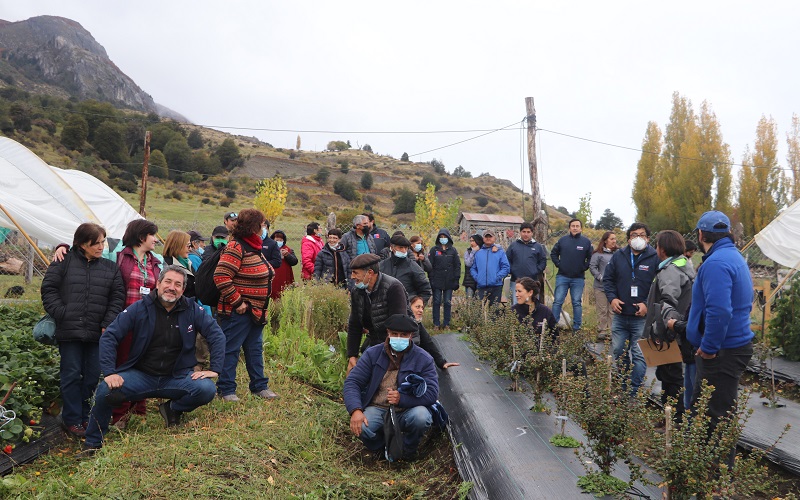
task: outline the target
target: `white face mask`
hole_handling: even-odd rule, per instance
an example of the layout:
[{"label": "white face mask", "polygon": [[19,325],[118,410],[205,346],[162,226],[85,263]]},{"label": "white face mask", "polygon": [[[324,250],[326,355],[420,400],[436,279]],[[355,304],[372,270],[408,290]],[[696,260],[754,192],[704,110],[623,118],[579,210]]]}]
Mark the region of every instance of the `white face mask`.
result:
[{"label": "white face mask", "polygon": [[645,249],[647,245],[647,243],[645,239],[641,237],[635,237],[630,241],[630,245],[633,250],[637,251],[641,251]]}]

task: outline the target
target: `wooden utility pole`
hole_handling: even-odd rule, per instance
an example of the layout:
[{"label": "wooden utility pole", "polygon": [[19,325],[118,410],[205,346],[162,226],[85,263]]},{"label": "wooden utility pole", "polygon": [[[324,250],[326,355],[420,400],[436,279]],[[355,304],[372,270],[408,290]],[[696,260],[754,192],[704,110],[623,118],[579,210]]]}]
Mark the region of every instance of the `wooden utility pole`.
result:
[{"label": "wooden utility pole", "polygon": [[146,210],[145,210],[147,186],[148,174],[148,167],[150,152],[151,131],[146,131],[145,135],[144,152],[144,156],[141,188],[139,214],[143,217],[146,217]]},{"label": "wooden utility pole", "polygon": [[528,156],[533,206],[533,213],[532,220],[534,227],[534,236],[535,240],[543,244],[547,237],[547,220],[546,215],[542,210],[541,195],[538,180],[538,176],[536,150],[536,115],[533,97],[528,97],[525,99],[526,107]]}]

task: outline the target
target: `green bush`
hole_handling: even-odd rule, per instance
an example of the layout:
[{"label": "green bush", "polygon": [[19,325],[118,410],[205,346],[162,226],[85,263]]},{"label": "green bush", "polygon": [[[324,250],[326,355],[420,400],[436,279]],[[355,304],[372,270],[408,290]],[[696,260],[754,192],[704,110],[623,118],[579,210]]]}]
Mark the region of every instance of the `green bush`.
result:
[{"label": "green bush", "polygon": [[800,279],[793,279],[789,290],[782,293],[773,310],[774,314],[770,322],[770,334],[773,346],[782,348],[786,358],[793,361],[800,361]]}]

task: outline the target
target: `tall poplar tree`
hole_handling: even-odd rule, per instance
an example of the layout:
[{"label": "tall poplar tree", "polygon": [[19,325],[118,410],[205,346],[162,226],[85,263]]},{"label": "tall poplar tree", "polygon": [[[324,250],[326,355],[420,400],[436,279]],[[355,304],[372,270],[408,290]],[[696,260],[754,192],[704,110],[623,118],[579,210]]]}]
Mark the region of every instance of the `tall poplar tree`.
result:
[{"label": "tall poplar tree", "polygon": [[792,178],[790,183],[790,187],[787,191],[789,198],[787,201],[790,204],[800,199],[800,117],[793,112],[791,128],[787,135],[787,145],[788,149],[787,156],[787,163],[792,172]]},{"label": "tall poplar tree", "polygon": [[732,211],[732,181],[731,166],[732,162],[729,145],[723,141],[720,125],[715,114],[708,103],[704,101],[701,107],[699,122],[701,138],[701,158],[709,164],[713,170],[714,184],[714,191],[713,208],[729,215]]},{"label": "tall poplar tree", "polygon": [[752,164],[752,154],[748,145],[743,155],[742,162],[742,167],[739,174],[738,213],[740,222],[742,223],[745,236],[751,236],[756,233],[754,220],[761,217],[758,191],[758,182],[756,178]]},{"label": "tall poplar tree", "polygon": [[649,121],[641,148],[643,152],[637,165],[637,171],[632,192],[632,197],[637,211],[636,220],[645,221],[653,227],[657,226],[659,203],[656,197],[660,190],[663,194],[663,178],[660,174],[659,163],[659,157],[662,146],[662,132],[655,122]]},{"label": "tall poplar tree", "polygon": [[752,156],[746,151],[740,181],[740,198],[739,215],[747,236],[752,236],[772,221],[780,209],[786,205],[786,178],[777,161],[778,144],[777,133],[777,126],[772,116],[768,119],[762,115],[757,126],[756,133],[756,139]]},{"label": "tall poplar tree", "polygon": [[[695,122],[695,116],[689,99],[674,91],[672,98],[673,103],[669,122],[666,127],[664,137],[664,145],[659,163],[663,176],[666,193],[658,199],[668,223],[668,227],[676,229],[682,227],[681,214],[682,209],[676,196],[686,186],[680,185],[683,179],[679,179],[683,154],[689,154],[688,150],[697,148],[697,143],[687,146],[683,146],[687,141],[687,134],[693,134],[692,126]],[[681,148],[685,148],[682,154]],[[683,161],[684,167],[687,162]]]}]

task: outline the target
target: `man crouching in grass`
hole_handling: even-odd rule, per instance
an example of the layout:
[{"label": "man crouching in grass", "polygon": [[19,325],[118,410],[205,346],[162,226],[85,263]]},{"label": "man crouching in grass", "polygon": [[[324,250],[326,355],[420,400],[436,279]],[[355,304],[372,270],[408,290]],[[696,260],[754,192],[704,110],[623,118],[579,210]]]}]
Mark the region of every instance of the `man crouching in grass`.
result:
[{"label": "man crouching in grass", "polygon": [[[210,402],[216,394],[216,386],[212,378],[217,377],[224,360],[225,338],[216,321],[193,300],[183,297],[187,276],[184,267],[173,265],[164,267],[158,279],[155,290],[121,312],[101,336],[99,348],[101,372],[105,377],[95,391],[95,402],[90,414],[82,455],[92,455],[103,445],[103,437],[107,433],[113,407],[125,401],[136,401],[148,398],[169,398],[158,407],[167,427],[179,425],[183,414]],[[197,332],[204,336],[210,348],[210,371],[192,371],[195,364],[195,342]],[[133,335],[129,359],[119,366],[116,365],[118,344],[129,334]]]},{"label": "man crouching in grass", "polygon": [[412,336],[417,330],[417,324],[410,316],[395,313],[386,320],[387,337],[384,343],[368,348],[363,354],[344,382],[344,401],[350,416],[350,429],[365,445],[370,451],[376,452],[384,448],[384,417],[392,406],[399,417],[403,440],[402,460],[409,461],[416,459],[419,442],[432,424],[432,415],[428,407],[436,403],[438,396],[438,377],[433,359],[428,353],[412,342]]}]

